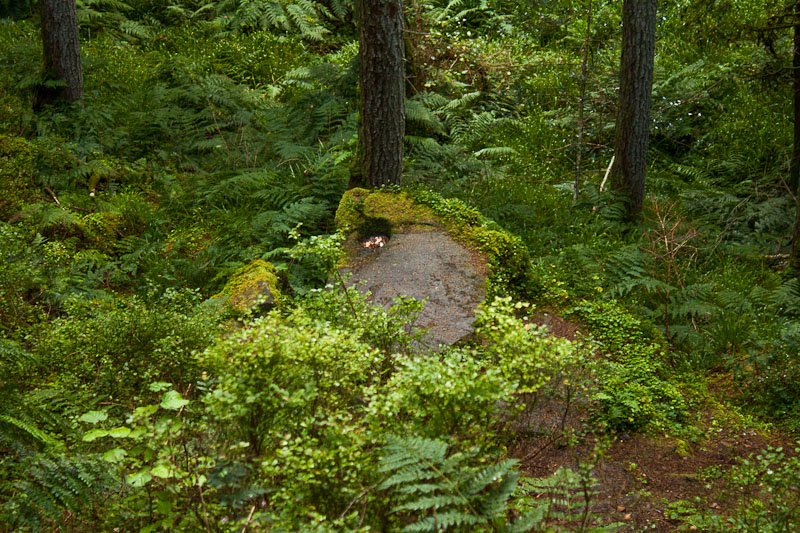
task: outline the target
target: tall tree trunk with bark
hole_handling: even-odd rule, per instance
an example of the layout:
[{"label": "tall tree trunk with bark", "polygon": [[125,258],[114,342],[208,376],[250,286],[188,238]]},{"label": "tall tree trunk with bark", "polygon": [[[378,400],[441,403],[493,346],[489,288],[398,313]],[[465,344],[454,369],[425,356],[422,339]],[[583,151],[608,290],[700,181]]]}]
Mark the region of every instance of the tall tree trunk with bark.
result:
[{"label": "tall tree trunk with bark", "polygon": [[592,16],[592,0],[588,0],[586,4],[586,26],[585,37],[581,52],[582,52],[579,105],[578,132],[575,179],[573,191],[573,206],[577,203],[580,185],[584,130],[585,126],[584,114],[588,64],[588,59],[591,45],[590,41]]},{"label": "tall tree trunk with bark", "polygon": [[43,47],[43,67],[45,81],[61,81],[65,84],[53,87],[42,84],[35,88],[33,105],[36,110],[43,106],[60,100],[77,101],[83,98],[83,77],[80,56],[80,48],[75,0],[39,0]]},{"label": "tall tree trunk with bark", "polygon": [[615,151],[616,164],[612,176],[612,183],[615,188],[629,199],[627,218],[634,220],[639,218],[643,206],[649,135],[651,100],[654,59],[656,15],[656,0],[623,0],[623,35],[620,74],[620,88],[616,126]]},{"label": "tall tree trunk with bark", "polygon": [[797,191],[800,186],[800,1],[794,5],[793,46],[793,61],[792,65],[793,81],[793,132],[794,134],[792,158],[790,164],[790,187],[793,192]]},{"label": "tall tree trunk with bark", "polygon": [[795,194],[796,206],[796,217],[791,244],[790,267],[800,276],[800,1],[794,5],[795,15],[793,30],[794,34],[793,65],[793,100],[794,138],[793,153],[790,168],[790,183],[792,190]]},{"label": "tall tree trunk with bark", "polygon": [[373,187],[399,183],[403,168],[403,143],[405,131],[405,80],[402,0],[358,0],[360,77],[360,98],[359,157],[363,181]]}]

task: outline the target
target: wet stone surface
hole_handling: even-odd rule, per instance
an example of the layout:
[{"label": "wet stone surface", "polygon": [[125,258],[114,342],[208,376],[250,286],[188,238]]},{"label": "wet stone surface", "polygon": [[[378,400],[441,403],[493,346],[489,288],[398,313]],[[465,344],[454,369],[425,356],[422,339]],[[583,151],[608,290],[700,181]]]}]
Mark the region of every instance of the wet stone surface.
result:
[{"label": "wet stone surface", "polygon": [[353,268],[349,284],[357,284],[361,290],[370,291],[374,302],[389,307],[396,296],[409,296],[421,301],[427,299],[416,325],[429,330],[427,343],[430,348],[435,348],[440,344],[451,345],[472,334],[476,306],[485,298],[485,261],[456,242],[441,230],[417,233],[395,233],[385,246],[362,255]]}]

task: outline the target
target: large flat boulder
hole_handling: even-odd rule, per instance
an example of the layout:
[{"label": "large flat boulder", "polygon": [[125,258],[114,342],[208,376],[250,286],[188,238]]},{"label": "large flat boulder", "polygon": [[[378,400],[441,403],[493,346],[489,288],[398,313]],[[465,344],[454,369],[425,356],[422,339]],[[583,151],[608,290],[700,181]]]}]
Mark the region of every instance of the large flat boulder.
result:
[{"label": "large flat boulder", "polygon": [[416,325],[429,331],[426,343],[432,348],[456,343],[472,334],[475,311],[490,290],[498,290],[498,283],[513,277],[506,265],[499,265],[500,260],[527,265],[527,251],[515,237],[510,236],[460,202],[434,197],[429,205],[406,192],[374,191],[353,188],[344,195],[336,215],[337,224],[348,236],[344,245],[348,260],[342,270],[352,273],[349,283],[370,292],[375,303],[389,307],[396,296],[412,297],[426,303]]},{"label": "large flat boulder", "polygon": [[425,303],[416,325],[429,331],[427,342],[434,348],[440,344],[451,345],[472,334],[475,310],[485,297],[486,260],[455,241],[442,230],[421,232],[396,232],[386,245],[372,252],[376,256],[363,258],[352,269],[351,283],[359,283],[359,289],[371,292],[374,303],[389,307],[396,296],[412,297]]}]

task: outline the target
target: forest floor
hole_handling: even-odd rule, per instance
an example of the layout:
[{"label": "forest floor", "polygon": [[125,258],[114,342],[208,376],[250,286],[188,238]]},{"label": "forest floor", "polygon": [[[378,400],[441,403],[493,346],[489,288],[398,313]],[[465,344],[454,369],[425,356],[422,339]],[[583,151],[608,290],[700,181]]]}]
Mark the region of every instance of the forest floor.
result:
[{"label": "forest floor", "polygon": [[[750,423],[734,410],[726,406],[726,399],[736,392],[730,375],[719,375],[708,383],[708,394],[692,425],[692,443],[670,435],[634,434],[622,433],[599,455],[594,452],[600,440],[590,429],[590,425],[579,410],[563,418],[558,406],[546,406],[538,411],[539,418],[533,427],[522,428],[522,435],[509,450],[509,456],[520,460],[521,474],[535,478],[549,477],[561,467],[577,468],[579,464],[594,463],[591,473],[597,483],[591,505],[592,513],[604,515],[605,521],[624,524],[620,531],[676,531],[683,523],[683,530],[688,527],[677,517],[688,508],[705,506],[709,512],[726,515],[735,509],[737,502],[730,494],[724,474],[749,456],[769,447],[782,447],[788,454],[795,446],[796,440],[778,429]],[[573,340],[580,334],[581,326],[552,313],[539,313],[531,318],[531,322],[548,325],[551,334]],[[568,444],[569,435],[582,435]]]}]

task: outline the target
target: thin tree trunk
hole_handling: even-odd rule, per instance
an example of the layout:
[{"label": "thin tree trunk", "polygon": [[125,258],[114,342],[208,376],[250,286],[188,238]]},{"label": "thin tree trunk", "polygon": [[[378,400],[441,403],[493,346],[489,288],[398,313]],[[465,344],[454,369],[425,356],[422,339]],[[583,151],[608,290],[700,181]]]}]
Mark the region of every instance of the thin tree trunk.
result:
[{"label": "thin tree trunk", "polygon": [[405,130],[405,81],[402,0],[358,0],[359,27],[360,95],[359,157],[363,181],[373,187],[399,183],[403,168],[403,145]]},{"label": "thin tree trunk", "polygon": [[582,49],[581,78],[579,108],[578,131],[578,140],[576,160],[576,174],[573,195],[573,207],[577,202],[580,183],[584,130],[585,126],[584,119],[585,95],[588,65],[587,67],[590,44],[590,32],[592,17],[592,0],[587,0],[587,13],[585,38]]},{"label": "thin tree trunk", "polygon": [[790,167],[790,185],[792,191],[797,191],[800,184],[800,2],[795,4],[795,18],[793,46],[793,107],[794,133],[793,152]]},{"label": "thin tree trunk", "polygon": [[631,221],[639,218],[643,204],[648,149],[655,41],[656,11],[656,0],[623,0],[623,35],[620,77],[620,88],[615,139],[615,154],[617,163],[612,172],[613,187],[629,199],[627,214]]},{"label": "thin tree trunk", "polygon": [[75,0],[40,0],[41,29],[43,46],[43,70],[45,81],[61,81],[65,84],[53,87],[42,84],[34,90],[34,108],[38,109],[45,105],[61,100],[74,102],[83,99],[83,77],[80,56],[80,48]]},{"label": "thin tree trunk", "polygon": [[790,168],[790,180],[792,189],[795,193],[796,207],[796,217],[791,244],[791,250],[789,264],[790,268],[800,275],[800,1],[795,6],[793,62],[793,90],[794,136],[793,155]]}]

